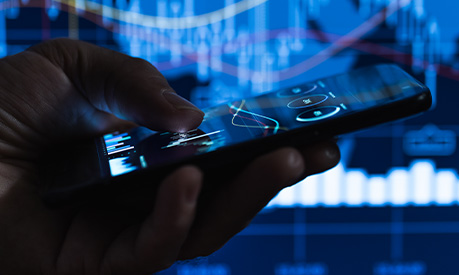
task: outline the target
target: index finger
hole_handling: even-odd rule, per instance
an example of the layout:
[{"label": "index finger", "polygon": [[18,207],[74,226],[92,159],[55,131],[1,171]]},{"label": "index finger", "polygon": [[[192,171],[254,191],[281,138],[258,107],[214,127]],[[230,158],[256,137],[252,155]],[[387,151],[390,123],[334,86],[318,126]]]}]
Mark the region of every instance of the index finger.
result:
[{"label": "index finger", "polygon": [[147,61],[125,55],[115,51],[99,47],[88,43],[66,39],[52,40],[32,47],[28,50],[37,53],[49,60],[54,65],[62,70],[82,95],[98,110],[112,114],[122,119],[157,130],[164,130],[180,132],[195,128],[201,123],[204,115],[196,106],[175,93],[161,73]]}]

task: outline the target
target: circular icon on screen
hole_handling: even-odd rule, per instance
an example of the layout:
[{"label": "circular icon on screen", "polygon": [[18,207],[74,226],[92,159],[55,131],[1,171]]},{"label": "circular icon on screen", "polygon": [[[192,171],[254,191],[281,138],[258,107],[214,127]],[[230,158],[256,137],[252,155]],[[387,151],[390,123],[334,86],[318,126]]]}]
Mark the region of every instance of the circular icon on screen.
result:
[{"label": "circular icon on screen", "polygon": [[305,108],[314,106],[319,104],[327,100],[328,96],[319,94],[321,95],[313,95],[299,98],[292,101],[287,104],[287,107],[292,109]]},{"label": "circular icon on screen", "polygon": [[338,113],[341,109],[340,107],[332,106],[323,106],[325,107],[320,107],[300,113],[297,117],[296,120],[300,122],[311,122],[320,120],[328,118]]},{"label": "circular icon on screen", "polygon": [[315,84],[306,84],[297,87],[280,90],[277,94],[278,97],[288,97],[295,96],[307,93],[314,91],[317,87],[317,85]]}]

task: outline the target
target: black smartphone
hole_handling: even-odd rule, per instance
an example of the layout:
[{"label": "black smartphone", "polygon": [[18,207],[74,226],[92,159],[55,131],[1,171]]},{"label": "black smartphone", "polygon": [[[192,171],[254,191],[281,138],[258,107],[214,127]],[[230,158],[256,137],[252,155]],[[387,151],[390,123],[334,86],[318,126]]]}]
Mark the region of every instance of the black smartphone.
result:
[{"label": "black smartphone", "polygon": [[205,109],[205,117],[199,128],[185,133],[156,132],[146,128],[138,127],[126,132],[117,132],[108,134],[80,147],[72,146],[71,153],[66,153],[61,157],[53,157],[46,164],[42,178],[44,199],[51,204],[58,204],[117,195],[125,196],[134,190],[149,188],[174,169],[184,164],[195,164],[208,171],[214,170],[226,165],[240,164],[277,147],[302,144],[330,138],[371,126],[411,116],[430,109],[432,99],[428,88],[395,65],[383,64],[309,82],[293,87],[270,92],[256,97],[240,99]]}]

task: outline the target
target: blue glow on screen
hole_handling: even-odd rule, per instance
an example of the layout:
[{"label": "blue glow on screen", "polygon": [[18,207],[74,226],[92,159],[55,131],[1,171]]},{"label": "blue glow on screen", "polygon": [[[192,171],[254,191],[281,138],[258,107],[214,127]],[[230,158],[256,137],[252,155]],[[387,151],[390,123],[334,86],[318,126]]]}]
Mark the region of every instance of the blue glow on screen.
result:
[{"label": "blue glow on screen", "polygon": [[[434,96],[434,106],[429,113],[411,120],[343,137],[339,140],[343,161],[333,170],[307,179],[303,182],[280,193],[250,226],[214,255],[196,262],[177,264],[162,274],[198,275],[207,274],[373,274],[377,275],[422,274],[459,274],[457,259],[459,252],[459,191],[457,141],[459,130],[459,117],[457,113],[459,98],[459,1],[437,0],[156,0],[150,1],[128,0],[0,0],[0,56],[14,54],[38,42],[56,37],[69,37],[88,41],[151,61],[168,79],[173,87],[201,108],[278,89],[298,85],[304,82],[378,63],[395,63],[411,73],[430,88]],[[129,153],[130,148],[122,144],[124,138],[119,136],[114,147]]]}]

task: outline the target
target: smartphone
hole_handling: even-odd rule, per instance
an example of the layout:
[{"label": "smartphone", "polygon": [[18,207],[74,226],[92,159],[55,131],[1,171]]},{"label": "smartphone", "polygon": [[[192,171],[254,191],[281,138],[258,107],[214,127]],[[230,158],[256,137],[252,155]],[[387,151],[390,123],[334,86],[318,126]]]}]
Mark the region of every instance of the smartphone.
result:
[{"label": "smartphone", "polygon": [[73,147],[61,157],[52,157],[46,164],[42,178],[43,196],[48,204],[58,204],[115,196],[126,196],[131,193],[146,188],[154,189],[157,182],[173,170],[184,164],[194,164],[208,171],[214,171],[223,166],[241,164],[252,159],[261,154],[282,146],[293,146],[331,138],[371,126],[415,115],[429,109],[432,101],[429,89],[397,66],[388,64],[383,64],[353,71],[348,73],[325,78],[288,88],[270,92],[256,97],[238,99],[227,103],[205,109],[205,117],[199,128],[185,133],[157,132],[141,127],[135,128],[125,132],[116,132],[105,135],[79,147]]}]

